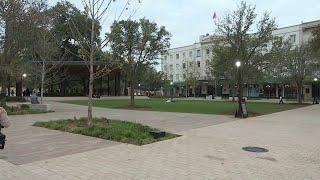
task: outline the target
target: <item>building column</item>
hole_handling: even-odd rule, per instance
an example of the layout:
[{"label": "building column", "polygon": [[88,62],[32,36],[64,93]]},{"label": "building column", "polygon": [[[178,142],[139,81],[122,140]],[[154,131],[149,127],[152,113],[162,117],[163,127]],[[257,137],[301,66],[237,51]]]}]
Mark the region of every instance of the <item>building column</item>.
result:
[{"label": "building column", "polygon": [[276,98],[280,97],[279,96],[278,91],[278,84],[276,84]]},{"label": "building column", "polygon": [[102,96],[103,90],[103,77],[101,77],[100,80],[99,95],[100,96]]},{"label": "building column", "polygon": [[108,87],[107,92],[108,96],[110,96],[110,76],[108,75],[107,79],[107,83]]}]

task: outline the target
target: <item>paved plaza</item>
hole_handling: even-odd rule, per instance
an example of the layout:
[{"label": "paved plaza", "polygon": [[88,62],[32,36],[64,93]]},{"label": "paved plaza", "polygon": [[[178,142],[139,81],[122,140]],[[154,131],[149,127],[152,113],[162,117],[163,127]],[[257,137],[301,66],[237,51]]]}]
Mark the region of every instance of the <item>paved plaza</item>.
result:
[{"label": "paved plaza", "polygon": [[[131,145],[40,128],[30,126],[37,121],[86,116],[86,106],[81,106],[52,102],[55,113],[33,115],[11,116],[13,126],[4,131],[8,136],[8,143],[5,150],[0,152],[0,168],[4,170],[0,179],[121,179],[320,179],[320,145],[319,141],[320,133],[320,106],[313,106],[262,116],[240,120],[237,120],[230,116],[204,115],[198,114],[140,111],[114,109],[94,108],[94,115],[103,116],[114,119],[119,119],[142,123],[182,135],[178,138],[142,146]],[[246,152],[241,149],[245,146],[257,146],[266,148],[270,151],[262,154]]]}]

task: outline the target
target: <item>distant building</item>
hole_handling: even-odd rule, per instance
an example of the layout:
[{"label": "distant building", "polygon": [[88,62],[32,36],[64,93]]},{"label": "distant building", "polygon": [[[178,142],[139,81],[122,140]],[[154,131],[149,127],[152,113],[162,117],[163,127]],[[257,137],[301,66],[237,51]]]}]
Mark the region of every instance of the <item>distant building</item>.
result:
[{"label": "distant building", "polygon": [[[223,84],[213,77],[208,64],[212,57],[212,48],[213,44],[211,36],[208,34],[200,36],[199,40],[200,41],[190,45],[169,49],[167,54],[163,55],[161,59],[161,69],[166,74],[166,78],[175,84],[175,93],[180,95],[185,94],[187,88],[189,94],[195,89],[197,96],[213,95],[220,96],[230,96],[231,90],[230,85]],[[274,36],[282,37],[291,41],[295,45],[300,45],[312,39],[312,31],[315,27],[320,25],[320,20],[316,21],[308,22],[292,26],[279,28],[273,32]],[[296,90],[288,84],[271,84],[271,82],[266,82],[266,84],[259,84],[245,85],[244,96],[257,97],[266,96],[273,97],[285,96],[296,97]],[[198,80],[197,87],[192,87],[192,84],[186,82],[190,73],[196,69],[193,67],[197,67]],[[311,92],[312,84],[304,86],[304,94],[306,98],[311,98],[312,94]]]}]

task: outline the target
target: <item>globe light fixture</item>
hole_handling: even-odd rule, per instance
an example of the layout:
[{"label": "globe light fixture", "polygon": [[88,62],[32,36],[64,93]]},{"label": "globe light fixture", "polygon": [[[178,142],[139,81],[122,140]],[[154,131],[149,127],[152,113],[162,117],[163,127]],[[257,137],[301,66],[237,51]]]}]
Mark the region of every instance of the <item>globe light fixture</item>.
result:
[{"label": "globe light fixture", "polygon": [[239,61],[238,60],[235,64],[238,69],[241,65],[241,62]]},{"label": "globe light fixture", "polygon": [[314,78],[314,81],[317,82],[318,80],[318,78]]},{"label": "globe light fixture", "polygon": [[27,74],[23,73],[25,74],[22,74],[22,77],[25,78],[27,77]]},{"label": "globe light fixture", "polygon": [[170,85],[173,85],[173,82],[170,82]]}]

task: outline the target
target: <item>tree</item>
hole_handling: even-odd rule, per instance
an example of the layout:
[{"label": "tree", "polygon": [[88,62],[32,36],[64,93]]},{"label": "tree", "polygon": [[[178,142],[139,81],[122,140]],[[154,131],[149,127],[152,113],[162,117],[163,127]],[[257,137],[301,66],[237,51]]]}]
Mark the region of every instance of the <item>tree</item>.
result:
[{"label": "tree", "polygon": [[59,53],[60,48],[56,38],[50,31],[47,23],[42,26],[38,28],[33,30],[34,36],[34,40],[33,47],[30,51],[33,61],[29,63],[31,63],[33,78],[39,79],[40,85],[41,92],[40,99],[40,103],[43,104],[43,98],[45,89],[50,85],[55,84],[59,82],[63,79],[64,74],[61,69],[63,62],[59,60]]},{"label": "tree", "polygon": [[186,64],[186,67],[183,72],[185,75],[186,90],[187,92],[189,88],[188,84],[192,86],[192,93],[195,98],[196,94],[196,88],[201,75],[200,68],[198,66],[196,61],[191,61],[193,62],[189,62],[189,64]]},{"label": "tree", "polygon": [[168,49],[170,45],[169,41],[170,37],[170,33],[162,26],[158,28],[157,24],[146,19],[141,19],[138,21],[129,20],[115,21],[112,26],[110,34],[106,35],[110,38],[111,49],[116,59],[120,59],[123,63],[122,67],[126,69],[128,75],[127,76],[130,84],[131,90],[130,96],[132,97],[130,102],[131,106],[135,106],[134,97],[134,89],[135,89],[138,77],[137,76],[143,67],[151,65],[156,64],[160,54],[162,54]]},{"label": "tree", "polygon": [[315,58],[312,48],[311,44],[309,42],[305,42],[297,46],[291,44],[291,43],[281,39],[274,43],[269,55],[272,59],[270,67],[274,74],[278,76],[282,79],[290,79],[295,84],[297,88],[297,92],[298,96],[297,97],[298,103],[302,104],[303,98],[303,87],[304,83],[308,80],[312,80],[314,75],[318,70],[320,62],[316,56]]},{"label": "tree", "polygon": [[315,27],[312,33],[312,37],[313,36],[311,41],[310,44],[312,49],[315,54],[316,52],[316,56],[320,56],[320,25],[316,26],[318,27]]},{"label": "tree", "polygon": [[162,79],[163,79],[164,74],[161,72],[157,72],[157,70],[153,67],[147,66],[149,67],[144,68],[144,69],[141,74],[140,76],[139,74],[139,80],[140,84],[144,87],[144,89],[148,91],[149,97],[151,93],[151,91],[156,91],[154,90],[160,89],[163,83]]},{"label": "tree", "polygon": [[[0,21],[2,31],[1,38],[1,48],[3,51],[1,61],[1,65],[3,68],[1,73],[5,76],[6,85],[8,90],[9,95],[9,90],[15,79],[16,85],[16,93],[18,96],[22,96],[22,84],[21,79],[27,65],[26,66],[25,56],[27,55],[27,51],[31,36],[27,36],[26,34],[30,34],[30,29],[38,19],[37,13],[42,7],[46,6],[46,2],[42,0],[33,0],[29,1],[19,0],[4,0],[0,2]],[[2,82],[2,88],[4,85]]]},{"label": "tree", "polygon": [[24,41],[25,37],[26,23],[25,22],[28,3],[24,1],[20,0],[5,0],[0,2],[0,11],[1,31],[1,42],[2,56],[0,64],[2,72],[1,73],[4,78],[4,82],[2,84],[3,90],[5,86],[9,95],[10,93],[10,88],[12,84],[14,79],[21,74],[19,67],[22,66],[16,66],[16,63],[19,63],[20,57],[22,53],[23,47],[25,45]]},{"label": "tree", "polygon": [[[101,29],[100,22],[105,21],[108,16],[106,15],[111,13],[111,7],[114,3],[119,1],[111,0],[82,0],[84,8],[84,12],[76,15],[80,17],[85,16],[87,19],[86,23],[80,24],[74,21],[68,24],[71,31],[75,36],[75,39],[73,39],[80,47],[78,53],[78,57],[83,60],[86,64],[88,68],[89,74],[89,82],[88,87],[89,91],[88,96],[88,113],[87,124],[90,125],[93,123],[93,116],[92,112],[93,102],[93,87],[94,79],[102,76],[111,72],[113,70],[107,65],[94,67],[96,60],[107,60],[107,58],[100,56],[102,49],[106,48],[110,42],[110,38],[108,34],[106,34],[105,38],[101,39],[98,35]],[[122,16],[124,11],[129,9],[129,7],[132,2],[129,0],[127,0],[117,20]],[[74,19],[77,20],[78,18]]]},{"label": "tree", "polygon": [[[213,69],[217,69],[212,74],[220,74],[221,77],[225,74],[231,77],[235,73],[238,91],[238,100],[239,106],[236,113],[237,118],[243,116],[241,101],[243,97],[243,87],[244,81],[249,81],[253,77],[260,74],[261,68],[266,62],[261,58],[255,58],[267,50],[267,44],[272,38],[272,31],[276,29],[275,21],[267,12],[263,14],[261,20],[257,21],[257,15],[255,11],[255,6],[249,5],[242,1],[240,5],[235,11],[230,14],[228,14],[217,23],[217,33],[213,50],[215,53],[213,61]],[[241,66],[237,69],[235,65],[237,61],[241,61]]]}]

